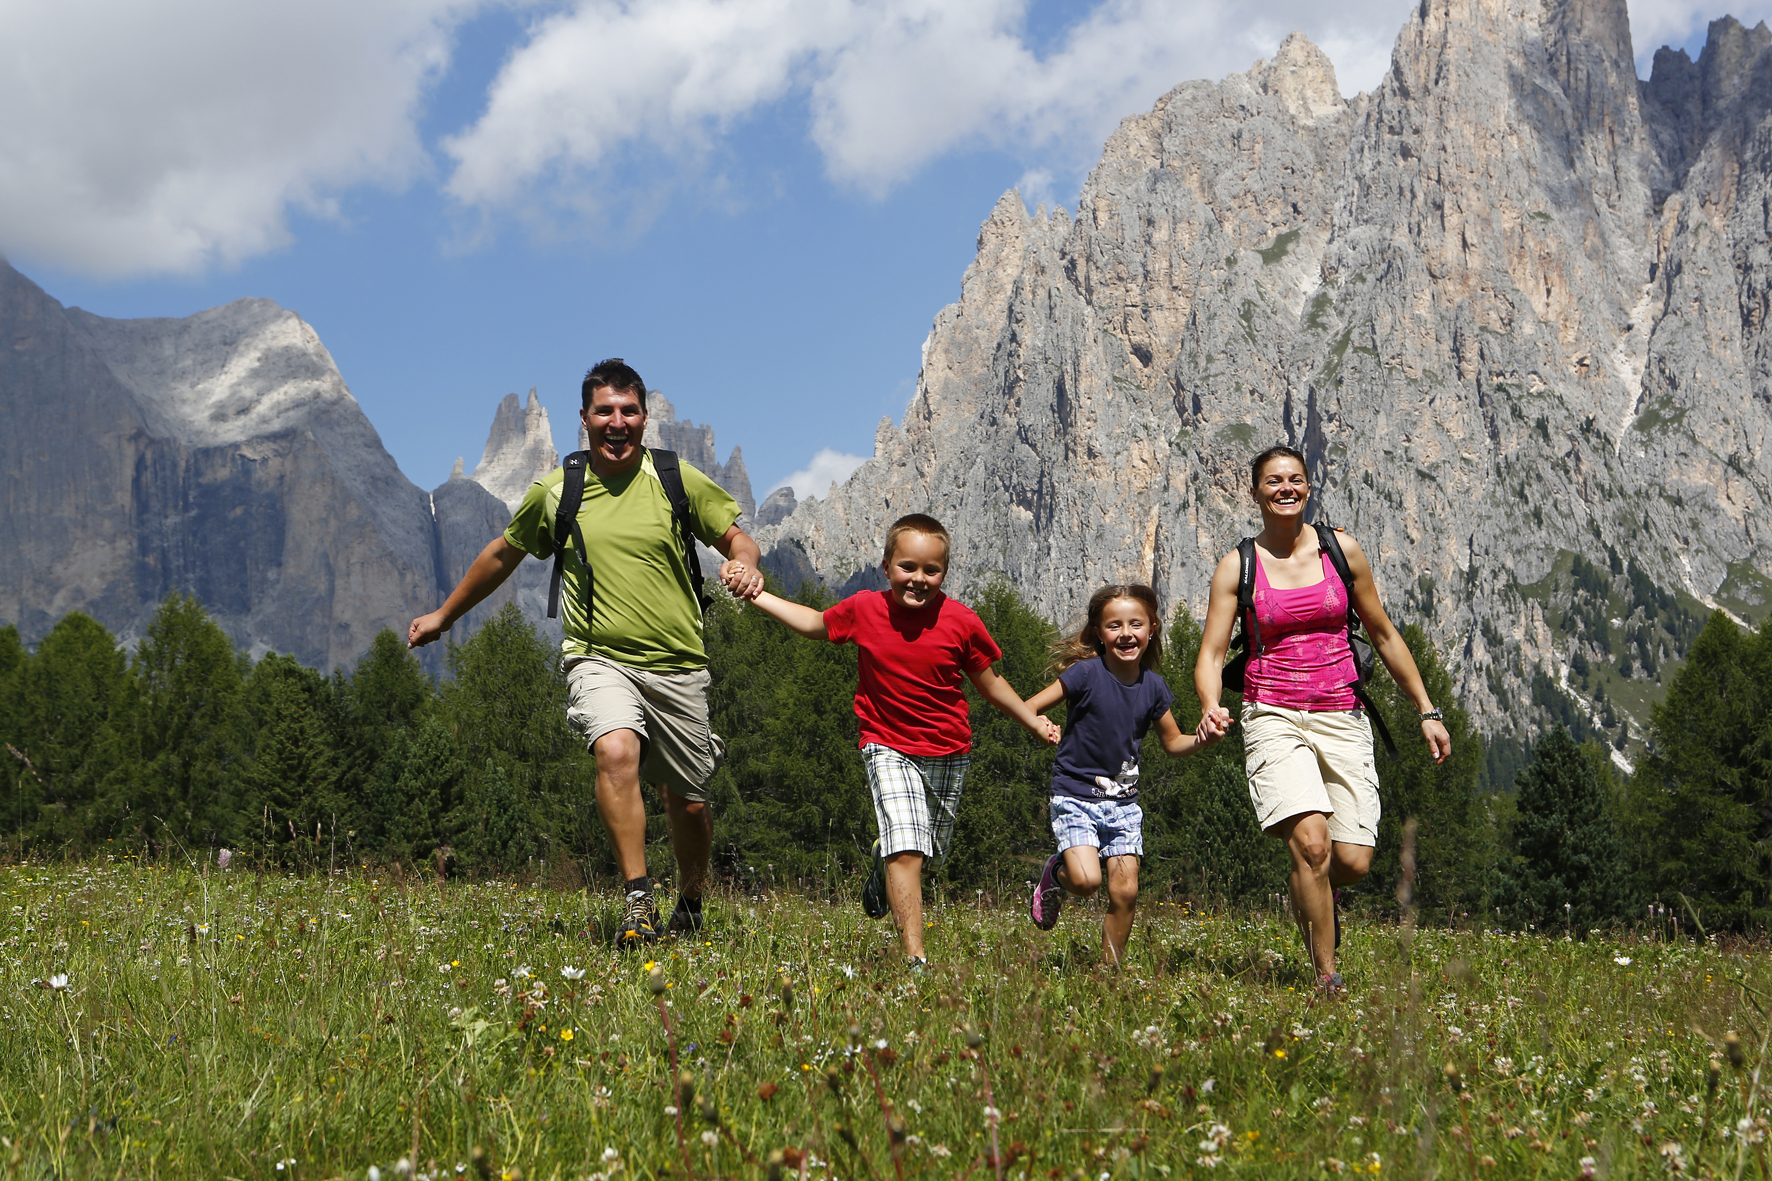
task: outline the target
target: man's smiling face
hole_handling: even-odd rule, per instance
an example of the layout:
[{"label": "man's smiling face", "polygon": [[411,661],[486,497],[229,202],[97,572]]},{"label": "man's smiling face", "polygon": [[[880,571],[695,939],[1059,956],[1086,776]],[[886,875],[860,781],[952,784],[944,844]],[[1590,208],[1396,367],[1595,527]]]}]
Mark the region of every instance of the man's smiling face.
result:
[{"label": "man's smiling face", "polygon": [[581,410],[581,420],[588,435],[592,470],[600,477],[619,475],[631,469],[640,461],[646,414],[637,391],[616,389],[605,386],[594,389],[589,406]]}]

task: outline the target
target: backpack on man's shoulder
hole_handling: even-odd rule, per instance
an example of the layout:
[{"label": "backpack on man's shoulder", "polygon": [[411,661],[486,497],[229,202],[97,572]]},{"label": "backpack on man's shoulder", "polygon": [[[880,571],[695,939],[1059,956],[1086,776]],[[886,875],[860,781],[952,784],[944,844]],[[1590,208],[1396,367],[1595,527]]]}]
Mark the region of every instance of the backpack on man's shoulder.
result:
[{"label": "backpack on man's shoulder", "polygon": [[[1322,551],[1328,556],[1347,592],[1347,638],[1356,669],[1356,678],[1352,686],[1356,698],[1369,715],[1390,756],[1397,757],[1397,751],[1385,721],[1366,689],[1375,669],[1375,653],[1353,603],[1354,578],[1336,535],[1342,531],[1338,527],[1313,525]],[[1240,693],[1244,690],[1246,667],[1251,654],[1263,651],[1259,622],[1252,607],[1256,569],[1255,538],[1246,536],[1238,544],[1239,566],[1237,630],[1230,644],[1231,656],[1222,673],[1222,686]]]},{"label": "backpack on man's shoulder", "polygon": [[[585,608],[587,627],[591,618],[594,578],[578,521],[589,458],[589,451],[577,451],[565,457],[562,463],[564,478],[553,526],[553,567],[550,582],[547,618],[557,618],[567,538],[571,538],[585,573]],[[703,589],[703,578],[695,548],[691,505],[683,482],[679,458],[674,451],[649,447],[655,473],[666,494],[683,549],[694,598],[704,614],[712,601]]]}]

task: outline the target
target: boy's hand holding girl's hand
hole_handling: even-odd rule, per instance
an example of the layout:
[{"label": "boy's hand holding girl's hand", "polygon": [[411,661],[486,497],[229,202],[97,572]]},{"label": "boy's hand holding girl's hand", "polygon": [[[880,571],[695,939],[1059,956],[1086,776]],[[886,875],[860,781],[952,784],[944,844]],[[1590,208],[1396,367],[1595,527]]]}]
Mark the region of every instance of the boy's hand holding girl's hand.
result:
[{"label": "boy's hand holding girl's hand", "polygon": [[758,571],[749,569],[745,563],[734,560],[723,562],[719,569],[719,577],[729,592],[737,599],[744,601],[754,600],[764,589],[764,576]]}]

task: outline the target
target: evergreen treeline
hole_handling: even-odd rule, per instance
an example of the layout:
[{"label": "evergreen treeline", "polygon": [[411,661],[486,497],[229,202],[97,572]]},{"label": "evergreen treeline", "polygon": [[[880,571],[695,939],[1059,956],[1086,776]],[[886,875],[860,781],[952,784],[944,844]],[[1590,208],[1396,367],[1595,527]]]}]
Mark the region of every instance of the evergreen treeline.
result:
[{"label": "evergreen treeline", "polygon": [[[238,651],[192,598],[170,596],[132,653],[87,615],[70,613],[30,652],[11,626],[0,631],[0,852],[11,857],[122,853],[210,858],[222,846],[255,863],[302,869],[380,861],[476,876],[573,868],[593,879],[614,873],[593,801],[594,763],[566,723],[556,653],[511,606],[446,653],[450,677],[436,686],[392,631],[378,636],[352,672],[325,676],[277,653],[254,660]],[[1371,908],[1394,909],[1404,820],[1417,819],[1415,902],[1425,913],[1580,933],[1663,902],[1709,929],[1766,927],[1772,908],[1772,625],[1746,633],[1719,612],[1698,636],[1653,720],[1648,756],[1632,781],[1619,780],[1606,747],[1554,726],[1526,757],[1511,796],[1482,793],[1485,747],[1462,709],[1444,705],[1455,754],[1436,768],[1416,736],[1412,706],[1380,670],[1374,691],[1400,742],[1398,759],[1378,758],[1384,813],[1372,874],[1357,890]],[[864,871],[874,827],[851,704],[856,680],[854,648],[803,641],[756,612],[723,599],[708,616],[713,721],[729,749],[714,782],[717,872],[736,884],[833,888]],[[1146,896],[1261,901],[1286,892],[1286,855],[1255,828],[1244,781],[1240,730],[1195,758],[1170,760],[1152,738],[1142,758],[1147,854],[1142,875]],[[948,888],[1014,896],[1052,848],[1045,812],[1051,756],[990,707],[973,702],[974,753],[951,858],[936,879]],[[971,600],[1005,653],[999,670],[1023,696],[1045,685],[1053,628],[999,581]],[[1168,628],[1164,667],[1184,730],[1198,723],[1190,679],[1200,628],[1183,608]],[[1417,628],[1404,634],[1436,703],[1454,701],[1450,675]],[[672,872],[663,815],[649,799],[652,871]],[[810,588],[801,601],[828,603]]]}]

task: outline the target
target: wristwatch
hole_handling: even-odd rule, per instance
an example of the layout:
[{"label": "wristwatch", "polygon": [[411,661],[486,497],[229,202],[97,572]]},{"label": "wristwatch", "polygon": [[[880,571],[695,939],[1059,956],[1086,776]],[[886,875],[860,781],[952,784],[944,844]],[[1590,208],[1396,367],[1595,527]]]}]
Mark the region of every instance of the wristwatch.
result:
[{"label": "wristwatch", "polygon": [[1442,712],[1438,707],[1427,711],[1419,713],[1420,720],[1443,720],[1443,716]]}]

